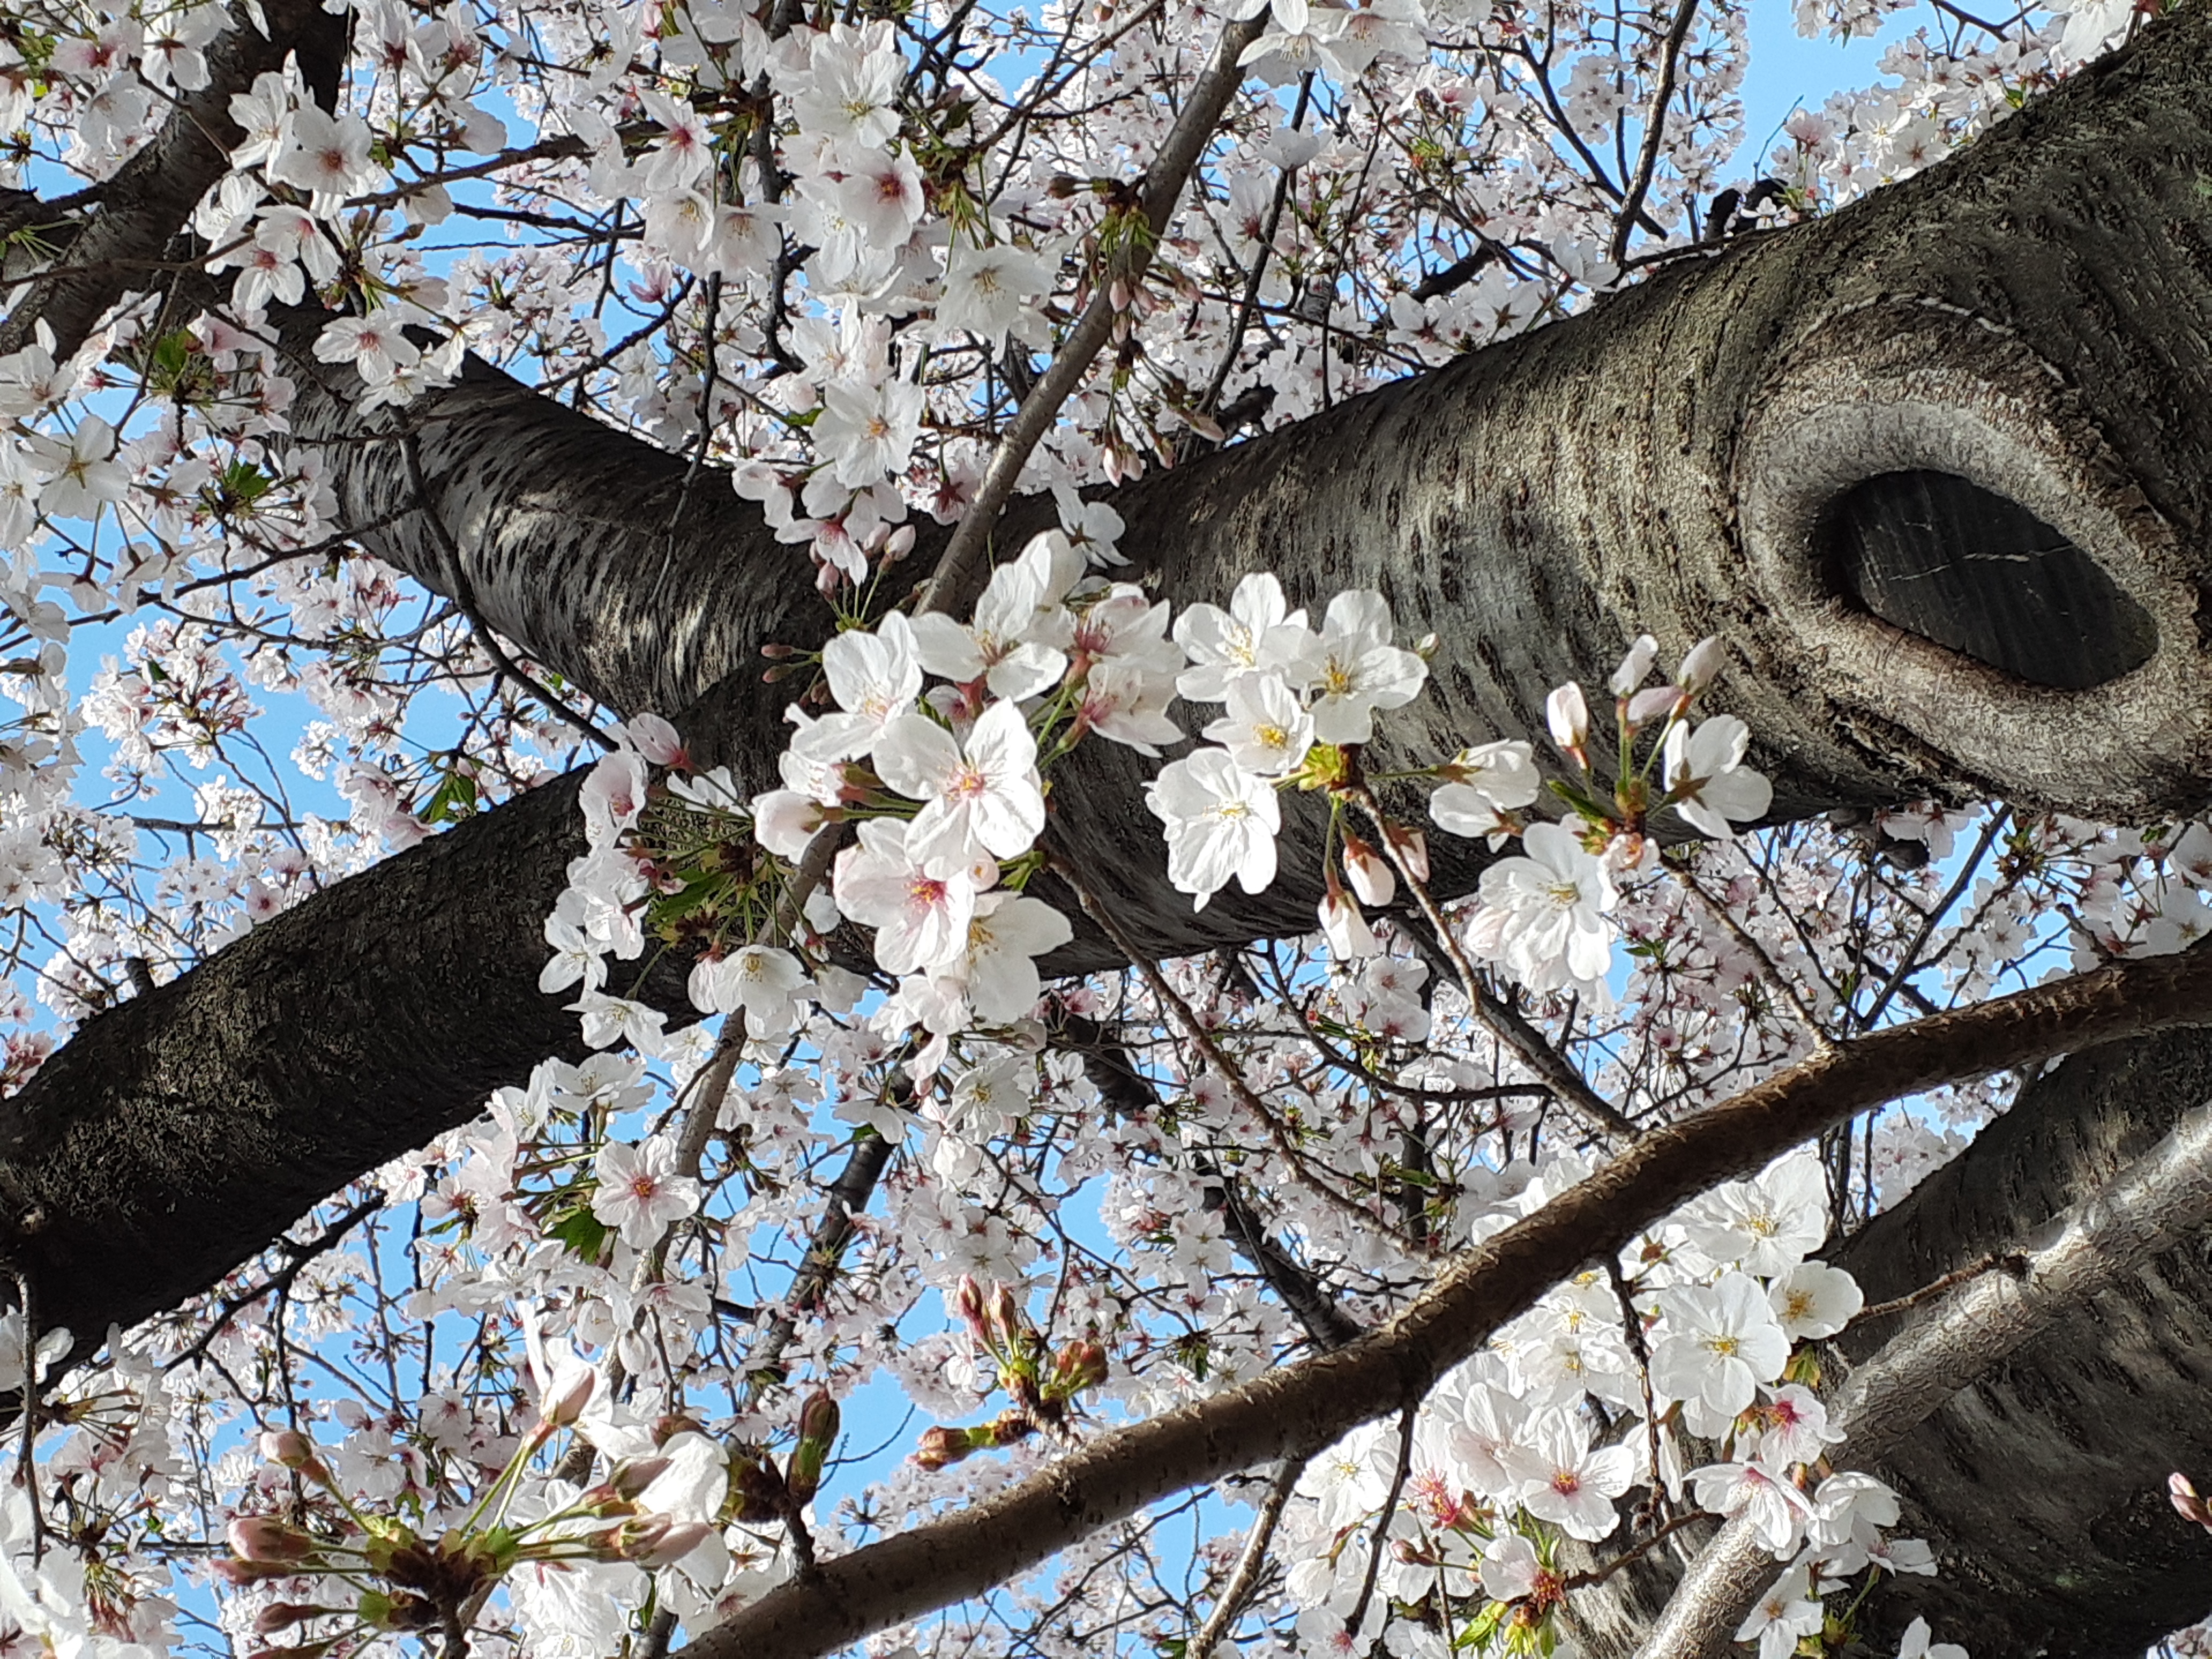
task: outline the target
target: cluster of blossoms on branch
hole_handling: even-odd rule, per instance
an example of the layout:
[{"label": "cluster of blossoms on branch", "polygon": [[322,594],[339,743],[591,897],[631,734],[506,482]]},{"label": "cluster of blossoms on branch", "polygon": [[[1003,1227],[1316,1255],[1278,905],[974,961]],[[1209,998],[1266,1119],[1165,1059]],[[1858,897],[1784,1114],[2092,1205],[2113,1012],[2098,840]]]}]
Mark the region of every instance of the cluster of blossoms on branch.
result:
[{"label": "cluster of blossoms on branch", "polygon": [[[151,276],[79,341],[39,325],[0,362],[1,857],[9,1089],[31,1077],[58,1036],[369,863],[543,781],[578,754],[554,677],[483,625],[536,596],[416,586],[378,559],[296,422],[334,395],[393,437],[473,354],[727,478],[843,610],[775,781],[691,768],[667,722],[634,714],[583,791],[590,849],[548,925],[547,989],[577,992],[590,1045],[328,1206],[269,1256],[52,1389],[30,1481],[0,1504],[0,1644],[130,1659],[198,1638],[342,1655],[467,1633],[535,1659],[666,1650],[824,1557],[1010,1484],[1091,1433],[1209,1395],[1403,1307],[1448,1254],[1534,1210],[1598,1156],[1558,1066],[1641,1127],[1689,1114],[1838,1035],[2205,933],[2212,835],[1926,808],[1737,840],[1769,805],[1740,721],[1696,711],[1719,661],[1701,646],[1662,684],[1639,641],[1601,698],[1557,692],[1548,754],[1516,738],[1401,757],[1389,718],[1423,695],[1428,659],[1371,591],[1297,610],[1272,576],[1177,612],[1115,575],[1120,521],[1084,491],[1291,420],[1579,307],[1624,273],[1610,247],[1667,19],[1640,9],[1435,1],[926,8],[865,18],[789,6],[536,0],[496,8],[363,0],[338,87],[295,60],[222,100],[242,136],[188,222],[195,309]],[[1780,1573],[1742,1634],[1766,1658],[1854,1635],[1821,1598],[1928,1566],[1879,1484],[1831,1465],[1815,1348],[1855,1313],[1856,1288],[1809,1253],[1905,1190],[2004,1103],[1997,1081],[1954,1090],[1699,1200],[1502,1333],[1404,1423],[1361,1431],[1305,1470],[1243,1628],[1309,1652],[1561,1651],[1576,1593],[1685,1516],[1753,1516]],[[1887,52],[1882,86],[1791,114],[1729,234],[1815,214],[1932,161],[2130,27],[2133,7],[2095,0],[1990,32],[1948,17]],[[143,155],[252,3],[25,4],[0,27],[0,179],[60,198]],[[1316,939],[1043,988],[1077,921],[1050,859],[1054,768],[1091,736],[1165,762],[1146,793],[1175,887],[1196,904],[1294,879],[1319,889]],[[1102,1535],[994,1598],[988,1618],[874,1640],[1071,1656],[1184,1640],[1242,1538],[1175,1544],[1171,1514]],[[1112,331],[1023,479],[1055,495],[1061,526],[996,568],[969,618],[864,609],[882,571],[974,500],[997,434],[1102,292]],[[1741,137],[1746,13],[1711,4],[1686,39],[1638,256],[1695,255]],[[1163,231],[1146,228],[1127,180],[1235,19],[1260,22],[1241,87]],[[1434,830],[1495,858],[1440,933],[1419,912]],[[8,291],[67,263],[66,224],[3,221]],[[1804,0],[1802,27],[1869,33],[1887,0]],[[633,994],[667,954],[685,961],[693,1025]],[[854,1402],[882,1382],[933,1423],[878,1435]],[[877,1212],[853,1204],[841,1159],[888,1147]],[[0,1323],[0,1390],[21,1383],[21,1322]],[[1285,828],[1305,822],[1322,857],[1279,872]],[[812,891],[797,876],[823,834],[843,837]],[[843,1217],[835,1272],[808,1269]]]}]

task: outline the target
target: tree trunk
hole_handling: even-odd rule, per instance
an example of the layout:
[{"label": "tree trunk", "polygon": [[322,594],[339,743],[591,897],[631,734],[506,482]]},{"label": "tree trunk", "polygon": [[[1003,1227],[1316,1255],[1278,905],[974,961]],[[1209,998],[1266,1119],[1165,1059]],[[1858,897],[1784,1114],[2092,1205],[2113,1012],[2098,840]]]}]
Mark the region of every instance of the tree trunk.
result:
[{"label": "tree trunk", "polygon": [[[1892,1634],[1920,1612],[1983,1652],[2063,1659],[2134,1659],[2162,1635],[2212,1613],[2212,1540],[2172,1513],[2164,1487],[2169,1472],[2212,1473],[2212,1259],[2202,1240],[2155,1259],[2131,1280],[1954,1397],[1884,1458],[1879,1470],[1908,1501],[1907,1523],[1938,1549],[1942,1577],[1896,1583],[1881,1594],[1880,1616]],[[2027,1086],[2013,1110],[1838,1255],[1875,1302],[1903,1295],[1944,1273],[2029,1239],[2046,1217],[2095,1191],[2158,1140],[2185,1111],[2212,1100],[2212,1032],[2177,1030],[2080,1054]],[[1851,1334],[1846,1349],[1862,1359],[1891,1334],[1896,1322]]]},{"label": "tree trunk", "polygon": [[[1173,599],[1220,599],[1243,571],[1273,568],[1299,599],[1376,586],[1407,629],[1439,635],[1433,685],[1383,759],[1428,758],[1496,735],[1536,732],[1550,686],[1603,672],[1632,635],[1650,629],[1673,652],[1719,630],[1736,655],[1725,697],[1755,732],[1784,815],[1936,793],[2133,818],[2201,806],[2212,793],[2212,665],[2200,617],[2212,440],[2212,204],[2197,182],[2212,159],[2212,11],[2193,7],[2001,127],[1957,159],[1816,224],[1698,252],[1581,316],[1115,494],[1127,551]],[[567,786],[545,789],[340,886],[225,951],[178,985],[94,1020],[0,1115],[0,1171],[48,1317],[86,1336],[170,1305],[264,1243],[321,1194],[477,1109],[486,1091],[571,1042],[572,1018],[536,991],[537,927],[576,842]],[[417,457],[459,564],[422,513],[363,538],[381,556],[470,605],[529,654],[618,707],[676,710],[750,783],[768,777],[784,696],[751,672],[759,643],[821,637],[799,552],[778,546],[710,468],[677,513],[684,465],[480,368],[425,409]],[[1055,831],[1147,948],[1168,954],[1310,927],[1311,884],[1192,910],[1167,888],[1134,756],[1091,744],[1059,780]],[[405,452],[392,441],[327,452],[348,516],[364,524],[413,501]],[[297,430],[323,442],[364,431],[341,395],[303,388]],[[1316,822],[1299,817],[1286,837],[1285,869],[1314,868]],[[2040,526],[2011,554],[1960,516]],[[1940,495],[1954,533],[1912,531],[1912,505]],[[1464,890],[1476,860],[1439,847],[1442,884]],[[2014,508],[1940,490],[1929,473],[1962,477]],[[2086,1401],[2125,1399],[2138,1380],[2107,1370]],[[1054,964],[1071,971],[1110,959],[1092,937]],[[2012,1437],[1993,1419],[1972,1431],[2000,1459]],[[2054,1122],[2093,1103],[2045,1097]]]}]

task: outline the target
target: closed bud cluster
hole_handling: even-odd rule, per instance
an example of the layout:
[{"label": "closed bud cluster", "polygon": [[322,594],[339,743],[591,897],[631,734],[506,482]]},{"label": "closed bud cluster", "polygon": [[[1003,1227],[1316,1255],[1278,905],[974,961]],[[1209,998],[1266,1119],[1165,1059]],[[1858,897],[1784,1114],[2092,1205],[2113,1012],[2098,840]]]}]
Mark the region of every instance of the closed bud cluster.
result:
[{"label": "closed bud cluster", "polygon": [[975,1451],[994,1444],[994,1431],[988,1425],[967,1429],[939,1425],[926,1431],[914,1455],[914,1461],[925,1469],[939,1469],[963,1461]]},{"label": "closed bud cluster", "polygon": [[1094,1341],[1081,1340],[1063,1346],[1055,1357],[1051,1377],[1046,1392],[1048,1399],[1062,1401],[1071,1400],[1084,1390],[1103,1384],[1109,1373],[1109,1361],[1103,1348]]}]

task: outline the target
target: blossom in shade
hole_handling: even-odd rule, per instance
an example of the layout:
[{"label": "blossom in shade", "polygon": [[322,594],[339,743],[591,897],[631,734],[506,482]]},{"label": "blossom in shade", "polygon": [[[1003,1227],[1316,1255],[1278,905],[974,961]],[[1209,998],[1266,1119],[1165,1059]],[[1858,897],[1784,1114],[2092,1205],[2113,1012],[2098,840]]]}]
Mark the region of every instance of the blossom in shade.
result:
[{"label": "blossom in shade", "polygon": [[1789,1358],[1790,1346],[1759,1284],[1744,1273],[1729,1272],[1711,1286],[1681,1286],[1662,1292],[1662,1319],[1650,1366],[1653,1385],[1674,1399],[1699,1401],[1718,1416],[1732,1419],[1753,1403],[1759,1383],[1778,1378]]},{"label": "blossom in shade", "polygon": [[1558,1524],[1572,1537],[1594,1542],[1609,1534],[1618,1524],[1614,1502],[1628,1490],[1635,1474],[1635,1455],[1625,1443],[1592,1449],[1588,1425],[1578,1412],[1550,1411],[1540,1413],[1531,1424],[1525,1441],[1506,1452],[1505,1466],[1518,1481],[1520,1502],[1531,1516]]}]

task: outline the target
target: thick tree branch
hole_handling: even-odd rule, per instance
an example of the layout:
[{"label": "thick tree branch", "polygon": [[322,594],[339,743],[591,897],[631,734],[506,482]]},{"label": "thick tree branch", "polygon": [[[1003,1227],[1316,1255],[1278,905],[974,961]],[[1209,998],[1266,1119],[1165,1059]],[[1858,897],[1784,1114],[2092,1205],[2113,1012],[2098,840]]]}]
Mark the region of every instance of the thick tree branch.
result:
[{"label": "thick tree branch", "polygon": [[[1831,1425],[1849,1437],[1831,1455],[1839,1468],[1875,1468],[1940,1407],[1997,1364],[2212,1224],[2212,1104],[2190,1111],[2163,1141],[2109,1187],[2041,1225],[2011,1270],[1985,1273],[1955,1289],[1848,1375],[1831,1407]],[[1731,1521],[1711,1540],[1638,1650],[1638,1659],[1722,1659],[1755,1599],[1780,1568],[1748,1524]],[[2112,1650],[2142,1650],[2123,1635]],[[1981,1634],[1974,1624],[1956,1623],[1964,1637]]]},{"label": "thick tree branch", "polygon": [[1420,1399],[1441,1374],[1560,1279],[1623,1246],[1640,1230],[1709,1186],[1748,1171],[1869,1106],[1952,1081],[2039,1060],[2082,1044],[2212,1019],[2212,958],[2191,956],[2127,964],[1858,1039],[1814,1058],[1692,1119],[1653,1132],[1613,1164],[1460,1259],[1431,1290],[1381,1331],[1221,1395],[1100,1438],[988,1503],[818,1565],[700,1637],[684,1651],[698,1659],[812,1659],[877,1631],[982,1593],[1150,1503],[1264,1462],[1316,1454],[1353,1427]]},{"label": "thick tree branch", "polygon": [[[1274,568],[1306,599],[1350,585],[1382,587],[1409,629],[1440,634],[1432,693],[1401,725],[1405,755],[1424,759],[1496,733],[1536,731],[1548,687],[1607,662],[1645,626],[1673,648],[1723,629],[1741,652],[1729,694],[1760,738],[1784,815],[1916,794],[1988,793],[2110,817],[2197,808],[2212,792],[2212,683],[2196,595],[2210,584],[2212,210],[2191,181],[2212,161],[2212,20],[2193,6],[1941,167],[1810,227],[1736,240],[1568,322],[1114,495],[1130,550],[1175,599],[1218,598],[1248,568]],[[577,845],[571,784],[534,794],[337,890],[161,992],[93,1021],[0,1116],[0,1190],[48,1219],[31,1249],[51,1319],[88,1334],[173,1304],[254,1252],[321,1196],[478,1109],[485,1092],[574,1042],[571,1018],[535,989],[538,923]],[[808,643],[827,630],[791,550],[720,487],[699,491],[672,555],[661,534],[686,467],[479,368],[418,410],[424,477],[486,620],[527,654],[618,708],[698,708],[746,780],[765,780],[781,708],[750,671],[763,639]],[[2034,686],[1873,617],[1837,582],[1818,534],[1823,511],[1864,476],[1930,466],[1966,473],[2063,529],[2159,623],[2154,656],[2120,680],[2075,691]],[[1157,957],[1310,927],[1314,891],[1292,876],[1263,899],[1229,893],[1197,917],[1166,884],[1132,756],[1083,752],[1058,783],[1063,843],[1122,901],[1127,927]],[[433,583],[441,562],[394,443],[375,445],[341,398],[307,387],[299,429],[331,444],[331,477],[374,551]],[[1317,869],[1318,823],[1293,816],[1285,872]],[[1437,890],[1464,891],[1479,860],[1437,848]],[[1112,959],[1094,933],[1052,965],[1070,970]],[[2140,1565],[2154,1537],[2133,1522],[2112,1559]]]}]

